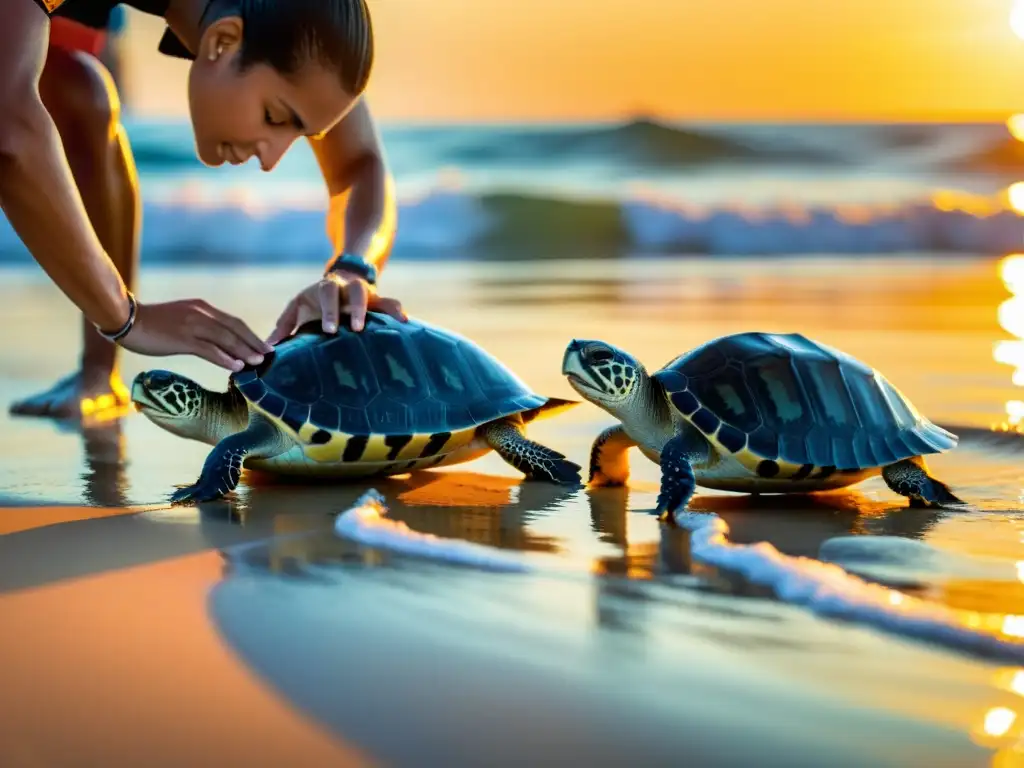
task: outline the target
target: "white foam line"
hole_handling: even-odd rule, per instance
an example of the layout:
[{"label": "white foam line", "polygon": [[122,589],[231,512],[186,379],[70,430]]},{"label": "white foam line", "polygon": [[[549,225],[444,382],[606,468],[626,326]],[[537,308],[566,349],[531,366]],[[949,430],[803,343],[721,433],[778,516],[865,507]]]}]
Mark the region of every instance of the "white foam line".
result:
[{"label": "white foam line", "polygon": [[352,507],[337,516],[334,527],[335,534],[364,545],[385,549],[406,555],[428,558],[503,572],[533,572],[537,570],[527,559],[519,554],[461,540],[444,538],[411,530],[405,523],[386,518],[387,508],[382,495],[372,488],[361,496]]},{"label": "white foam line", "polygon": [[728,541],[729,526],[715,514],[688,512],[676,516],[676,523],[691,532],[691,553],[694,558],[708,564],[739,573],[751,582],[770,588],[781,601],[805,607],[820,615],[870,624],[886,630],[943,644],[957,649],[1002,656],[1024,662],[1024,643],[999,636],[1006,632],[1006,616],[959,610],[923,600],[862,579],[847,572],[837,565],[808,558],[783,555],[766,541],[751,545],[737,545]]},{"label": "white foam line", "polygon": [[[957,650],[993,655],[1024,662],[1024,642],[1014,640],[1008,635],[1024,635],[1024,618],[1019,628],[1005,616],[961,610],[923,600],[855,576],[837,565],[809,558],[784,555],[767,542],[741,546],[728,541],[729,525],[715,514],[688,512],[676,516],[676,522],[691,533],[690,553],[695,560],[739,574],[752,583],[767,587],[782,601],[806,608],[819,615],[867,624],[895,633],[946,645]],[[384,497],[375,490],[369,490],[335,519],[335,534],[364,545],[389,550],[397,553],[502,572],[558,572],[579,570],[551,557],[533,557],[488,546],[416,532],[402,522],[388,519]]]}]

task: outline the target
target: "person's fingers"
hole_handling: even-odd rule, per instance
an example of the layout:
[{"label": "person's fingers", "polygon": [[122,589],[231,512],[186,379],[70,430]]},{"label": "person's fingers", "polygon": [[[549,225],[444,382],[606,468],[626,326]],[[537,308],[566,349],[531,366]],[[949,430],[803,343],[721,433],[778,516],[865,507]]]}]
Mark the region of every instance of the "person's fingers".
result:
[{"label": "person's fingers", "polygon": [[328,333],[334,333],[338,330],[340,310],[339,306],[341,287],[337,281],[330,279],[324,279],[318,285],[318,295],[321,314],[322,329]]},{"label": "person's fingers", "polygon": [[243,360],[252,365],[258,365],[263,359],[262,354],[256,353],[240,338],[230,329],[211,318],[207,322],[196,329],[195,334],[196,338],[211,343],[235,360]]},{"label": "person's fingers", "polygon": [[240,359],[234,358],[213,343],[207,342],[199,342],[194,346],[193,353],[202,358],[218,366],[234,372],[241,371],[244,367],[244,362]]},{"label": "person's fingers", "polygon": [[299,307],[297,317],[297,327],[300,327],[310,322],[322,319],[321,309],[318,304],[311,304],[307,302],[303,302]]},{"label": "person's fingers", "polygon": [[345,302],[344,311],[350,315],[351,327],[353,331],[360,331],[364,325],[369,296],[366,282],[362,280],[353,280],[345,285]]},{"label": "person's fingers", "polygon": [[255,334],[244,321],[217,308],[210,306],[207,311],[212,318],[230,330],[241,340],[250,347],[255,354],[261,357],[273,349]]},{"label": "person's fingers", "polygon": [[374,303],[372,309],[375,311],[381,311],[401,321],[407,321],[408,318],[401,304],[398,300],[390,298],[379,298]]},{"label": "person's fingers", "polygon": [[291,301],[279,317],[274,328],[266,340],[269,345],[275,345],[288,336],[294,329],[298,325],[297,320],[299,300],[296,298]]}]

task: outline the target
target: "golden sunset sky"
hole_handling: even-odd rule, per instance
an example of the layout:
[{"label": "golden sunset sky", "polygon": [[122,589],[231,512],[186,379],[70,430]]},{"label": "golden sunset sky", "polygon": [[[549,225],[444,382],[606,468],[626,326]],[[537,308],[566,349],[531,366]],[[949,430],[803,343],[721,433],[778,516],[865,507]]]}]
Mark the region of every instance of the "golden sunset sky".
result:
[{"label": "golden sunset sky", "polygon": [[[669,118],[778,120],[999,118],[1024,109],[1024,41],[1014,35],[1008,21],[1014,0],[577,0],[370,0],[377,35],[378,57],[370,90],[371,107],[384,122],[478,121],[615,118],[639,112]],[[155,53],[162,22],[131,11],[128,50],[135,77],[126,95],[138,113],[153,115],[186,115],[185,64]]]}]

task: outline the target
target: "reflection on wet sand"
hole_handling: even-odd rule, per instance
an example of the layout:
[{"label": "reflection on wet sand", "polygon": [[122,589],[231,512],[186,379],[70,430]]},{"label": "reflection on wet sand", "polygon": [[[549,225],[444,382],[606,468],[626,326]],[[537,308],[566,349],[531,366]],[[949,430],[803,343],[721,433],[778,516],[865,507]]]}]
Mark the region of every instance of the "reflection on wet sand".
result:
[{"label": "reflection on wet sand", "polygon": [[50,504],[14,505],[0,501],[0,535],[73,521],[132,514],[146,508],[131,505],[128,495],[128,484],[125,472],[125,443],[120,421],[112,420],[101,424],[59,424],[58,428],[67,433],[77,433],[81,440],[82,450],[82,471],[80,475],[82,486],[82,501],[88,506]]},{"label": "reflection on wet sand", "polygon": [[[796,557],[819,558],[823,543],[838,537],[869,535],[922,539],[940,516],[940,511],[899,506],[873,501],[853,490],[826,493],[751,497],[744,495],[707,495],[694,500],[693,511],[713,513],[725,520],[730,530],[729,541],[739,545],[765,542],[784,554]],[[690,533],[674,526],[660,525],[658,540],[631,541],[629,534],[630,504],[630,488],[595,488],[586,491],[594,531],[605,542],[616,546],[617,552],[595,558],[593,570],[596,575],[644,580],[682,575],[700,578],[702,588],[738,595],[767,597],[770,593],[729,572],[693,560],[690,550]]]},{"label": "reflection on wet sand", "polygon": [[680,533],[662,525],[662,535],[658,541],[638,541],[630,537],[630,516],[628,510],[630,491],[628,487],[589,488],[585,492],[589,507],[593,531],[598,535],[599,540],[614,547],[613,553],[596,557],[592,569],[595,575],[645,579],[649,579],[663,570],[662,558],[659,551],[664,540],[676,541],[678,537],[671,534]]},{"label": "reflection on wet sand", "polygon": [[85,470],[81,476],[83,484],[83,499],[86,503],[99,506],[129,506],[128,485],[125,469],[126,455],[126,444],[121,423],[117,420],[105,425],[92,427],[85,427],[82,432],[85,461]]},{"label": "reflection on wet sand", "polygon": [[[240,500],[147,513],[146,517],[191,516],[201,524],[230,521],[246,529],[246,540],[265,539],[266,565],[270,571],[289,570],[283,563],[368,562],[354,554],[366,549],[334,535],[334,517],[354,503],[371,486],[387,499],[389,518],[404,523],[417,532],[503,549],[551,554],[578,561],[596,576],[646,580],[665,575],[696,573],[687,553],[687,535],[678,528],[658,524],[647,509],[650,493],[639,493],[641,509],[630,510],[631,488],[574,489],[470,472],[447,471],[418,473],[383,479],[378,482],[298,488],[287,485],[252,485]],[[735,543],[769,542],[788,555],[816,557],[823,541],[839,536],[869,534],[922,538],[937,516],[933,510],[915,510],[871,500],[853,491],[787,496],[705,495],[693,503],[696,510],[716,513],[729,523]],[[578,499],[588,505],[592,529],[605,548],[591,559],[566,538],[539,530],[538,523]],[[630,519],[645,521],[643,534],[630,536]],[[382,564],[394,561],[384,552],[375,552],[370,561]]]},{"label": "reflection on wet sand", "polygon": [[[530,522],[553,512],[576,492],[561,486],[469,472],[446,471],[417,473],[384,479],[371,485],[387,499],[389,518],[404,523],[416,531],[444,538],[456,538],[491,547],[528,552],[560,553],[564,547],[557,538],[530,531]],[[387,565],[395,560],[385,552],[359,546],[334,534],[334,517],[352,505],[370,485],[350,485],[308,489],[297,492],[281,487],[266,486],[250,489],[243,504],[233,505],[232,512],[245,526],[259,525],[269,539],[246,553],[246,564],[275,572],[296,573],[306,564],[325,565],[357,562],[363,565]]]},{"label": "reflection on wet sand", "polygon": [[[910,508],[899,502],[895,504],[873,500],[853,489],[832,492],[794,495],[699,495],[690,506],[695,511],[713,513],[723,518],[731,529],[730,540],[740,545],[767,541],[785,554],[793,556],[817,557],[822,541],[839,536],[873,534],[921,539],[942,515],[941,510]],[[663,536],[660,544],[638,544],[629,540],[627,510],[629,506],[630,488],[592,488],[586,491],[594,530],[601,540],[619,547],[621,553],[600,558],[596,572],[647,578],[661,572],[689,572],[689,568],[679,568],[677,558],[670,558],[676,565],[665,562],[657,563],[657,551],[664,548],[665,540],[674,541],[687,536],[678,529],[660,525]]]}]

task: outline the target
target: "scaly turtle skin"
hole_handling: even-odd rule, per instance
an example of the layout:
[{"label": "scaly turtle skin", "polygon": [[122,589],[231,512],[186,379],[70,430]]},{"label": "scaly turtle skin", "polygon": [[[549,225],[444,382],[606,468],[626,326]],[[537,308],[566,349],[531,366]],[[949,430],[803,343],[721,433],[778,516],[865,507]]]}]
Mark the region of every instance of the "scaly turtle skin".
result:
[{"label": "scaly turtle skin", "polygon": [[943,483],[929,476],[924,456],[953,449],[959,438],[924,418],[905,397],[877,371],[850,356],[798,334],[749,332],[721,337],[680,356],[650,376],[634,356],[601,341],[573,340],[564,353],[563,372],[576,392],[621,420],[597,437],[591,453],[590,482],[596,485],[620,485],[629,478],[627,451],[634,446],[663,469],[657,511],[663,520],[685,509],[697,485],[720,490],[755,493],[808,492],[846,487],[880,473],[891,490],[910,499],[911,505],[963,504]]},{"label": "scaly turtle skin", "polygon": [[474,460],[492,449],[531,479],[578,485],[580,468],[559,453],[525,438],[523,429],[530,421],[579,404],[537,395],[500,362],[467,338],[412,318],[404,324],[384,314],[370,312],[362,332],[350,331],[346,317],[336,335],[323,334],[318,322],[308,324],[278,346],[262,365],[231,374],[227,393],[213,392],[178,374],[157,370],[140,373],[133,382],[132,399],[137,408],[156,424],[177,435],[214,444],[197,483],[173,493],[173,503],[216,499],[237,487],[243,466],[287,475],[342,477],[384,476]]}]

